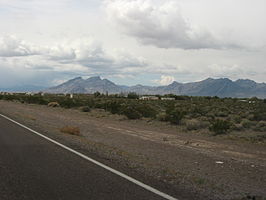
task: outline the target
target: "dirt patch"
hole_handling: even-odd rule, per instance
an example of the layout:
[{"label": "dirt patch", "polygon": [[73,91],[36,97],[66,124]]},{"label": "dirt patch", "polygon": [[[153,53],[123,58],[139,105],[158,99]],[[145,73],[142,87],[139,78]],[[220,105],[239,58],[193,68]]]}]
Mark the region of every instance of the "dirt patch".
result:
[{"label": "dirt patch", "polygon": [[[24,104],[0,101],[0,112],[18,120],[23,123],[53,137],[74,143],[78,148],[96,152],[103,159],[109,160],[133,171],[153,177],[170,185],[177,190],[182,190],[197,194],[203,199],[240,199],[249,195],[266,197],[266,146],[261,145],[229,140],[222,137],[211,137],[207,134],[188,133],[175,126],[149,120],[127,120],[121,116],[115,115],[99,110],[93,110],[87,113],[72,109],[53,108],[45,106]],[[80,127],[82,137],[73,136],[61,133],[59,129],[65,126]]]}]

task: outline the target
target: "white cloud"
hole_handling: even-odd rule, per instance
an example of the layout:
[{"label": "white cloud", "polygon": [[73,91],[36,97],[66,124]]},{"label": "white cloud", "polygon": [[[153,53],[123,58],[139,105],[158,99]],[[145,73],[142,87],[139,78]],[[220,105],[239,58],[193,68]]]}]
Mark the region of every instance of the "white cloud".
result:
[{"label": "white cloud", "polygon": [[117,25],[118,28],[127,35],[134,37],[144,45],[152,45],[161,48],[170,48],[193,49],[219,49],[240,47],[236,44],[223,42],[215,37],[211,32],[198,28],[193,27],[182,15],[179,6],[176,1],[168,0],[163,3],[157,4],[153,1],[149,0],[107,0],[105,3],[105,7],[109,20]]},{"label": "white cloud", "polygon": [[107,76],[130,76],[130,73],[136,73],[136,69],[140,69],[148,65],[144,58],[135,56],[122,49],[118,49],[106,51],[101,44],[92,38],[88,37],[70,40],[65,40],[54,45],[48,46],[39,46],[35,48],[33,44],[24,41],[12,36],[9,36],[2,40],[4,45],[0,46],[0,66],[4,67],[13,71],[21,71],[19,76],[29,77],[28,74],[37,74],[41,72],[46,74],[53,73],[57,74],[62,79],[72,78],[74,76],[98,75]]},{"label": "white cloud", "polygon": [[11,35],[9,36],[0,37],[0,57],[7,57],[24,56],[35,55],[40,53],[40,49],[37,47],[33,45],[29,44],[24,41],[19,39],[14,36]]},{"label": "white cloud", "polygon": [[[7,36],[1,37],[0,48],[0,88],[3,84],[24,82],[31,83],[36,82],[51,85],[53,80],[65,80],[78,76],[88,76],[99,75],[124,84],[154,84],[153,80],[162,75],[175,77],[178,82],[186,82],[200,80],[209,77],[250,78],[259,81],[266,81],[265,60],[266,51],[259,47],[266,45],[266,27],[263,22],[266,16],[266,0],[245,1],[241,0],[110,0],[92,0],[86,1],[64,0],[0,0],[0,14],[1,34]],[[240,44],[244,47],[254,47],[253,50],[235,48],[228,49],[237,46],[231,44]],[[204,50],[196,51],[192,49],[210,48]]]},{"label": "white cloud", "polygon": [[175,81],[175,78],[172,76],[170,76],[162,75],[160,80],[154,80],[155,83],[159,83],[161,85],[168,85]]}]

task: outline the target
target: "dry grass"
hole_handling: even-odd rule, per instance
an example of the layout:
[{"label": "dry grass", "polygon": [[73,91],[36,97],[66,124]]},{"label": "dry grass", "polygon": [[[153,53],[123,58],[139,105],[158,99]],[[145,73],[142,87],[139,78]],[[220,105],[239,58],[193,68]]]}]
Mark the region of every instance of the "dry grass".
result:
[{"label": "dry grass", "polygon": [[62,128],[61,127],[60,132],[72,135],[80,136],[81,134],[80,135],[80,131],[79,127],[76,127],[66,126]]},{"label": "dry grass", "polygon": [[60,106],[58,102],[50,102],[49,104],[48,102],[48,107],[59,107]]}]

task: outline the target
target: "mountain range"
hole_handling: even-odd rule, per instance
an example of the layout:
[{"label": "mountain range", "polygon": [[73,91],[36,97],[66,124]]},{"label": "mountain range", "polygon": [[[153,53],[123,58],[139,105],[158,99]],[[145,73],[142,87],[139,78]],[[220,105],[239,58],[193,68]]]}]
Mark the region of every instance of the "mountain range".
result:
[{"label": "mountain range", "polygon": [[128,86],[118,85],[114,83],[107,79],[102,79],[98,76],[85,79],[78,77],[70,80],[64,83],[54,87],[44,90],[44,92],[49,93],[94,93],[96,92],[114,94],[134,92],[138,94],[144,95],[154,95],[158,94],[162,95],[167,94],[186,95],[193,96],[207,96],[230,97],[251,97],[266,98],[266,83],[258,83],[254,81],[247,79],[241,79],[234,81],[227,78],[223,78],[217,79],[210,78],[201,81],[188,83],[180,83],[175,81],[169,85],[163,86],[146,86],[142,85]]}]

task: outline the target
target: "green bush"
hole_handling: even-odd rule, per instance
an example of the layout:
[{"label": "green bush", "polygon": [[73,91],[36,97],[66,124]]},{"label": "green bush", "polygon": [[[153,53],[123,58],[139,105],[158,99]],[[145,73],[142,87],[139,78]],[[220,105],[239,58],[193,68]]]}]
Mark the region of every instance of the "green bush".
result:
[{"label": "green bush", "polygon": [[238,124],[241,123],[241,117],[238,115],[234,115],[232,117],[231,115],[231,119],[234,120],[232,121]]},{"label": "green bush", "polygon": [[156,119],[160,121],[167,121],[167,120],[166,116],[167,118],[166,113],[160,113],[156,115]]},{"label": "green bush", "polygon": [[85,106],[81,108],[81,111],[84,112],[90,112],[91,110],[89,106]]},{"label": "green bush", "polygon": [[36,104],[47,105],[49,102],[42,97],[40,96],[25,96],[21,98],[20,101],[22,100],[23,101],[30,104]]},{"label": "green bush", "polygon": [[65,108],[70,108],[77,107],[80,105],[74,101],[76,100],[71,99],[66,97],[67,98],[65,98],[60,101],[59,102],[60,105]]},{"label": "green bush", "polygon": [[95,104],[95,108],[99,109],[103,109],[106,110],[107,104],[104,102],[98,101],[100,102],[96,102]]},{"label": "green bush", "polygon": [[218,117],[227,117],[228,116],[228,112],[225,112],[222,111],[215,113],[215,116]]},{"label": "green bush", "polygon": [[138,96],[135,92],[130,92],[127,97],[129,99],[138,99],[139,98],[139,94]]},{"label": "green bush", "polygon": [[266,120],[266,111],[256,111],[255,113],[254,111],[254,115],[253,119],[256,121]]},{"label": "green bush", "polygon": [[116,101],[110,101],[109,103],[108,101],[106,108],[107,106],[107,111],[111,112],[113,114],[117,114],[121,113],[122,106],[120,102]]},{"label": "green bush", "polygon": [[131,106],[125,106],[123,109],[121,114],[125,115],[128,119],[140,119],[142,117],[140,113],[135,109]]},{"label": "green bush", "polygon": [[134,106],[137,111],[144,117],[149,118],[156,118],[157,113],[158,113],[156,109],[155,111],[155,108],[148,104],[137,104]]},{"label": "green bush", "polygon": [[205,121],[201,121],[196,119],[192,119],[190,120],[186,120],[185,124],[187,129],[187,130],[191,131],[192,130],[198,130],[206,128],[209,126],[209,122]]},{"label": "green bush", "polygon": [[231,127],[232,130],[237,131],[242,131],[244,129],[243,125],[238,123],[239,124],[233,124]]},{"label": "green bush", "polygon": [[166,120],[173,124],[178,125],[180,125],[181,120],[183,119],[186,114],[186,112],[180,109],[176,108],[172,109],[170,108],[166,110]]},{"label": "green bush", "polygon": [[260,121],[260,123],[259,121],[253,129],[255,131],[261,132],[265,132],[266,130],[266,121]]},{"label": "green bush", "polygon": [[249,128],[253,125],[252,121],[251,121],[247,119],[243,119],[241,123],[244,128]]},{"label": "green bush", "polygon": [[192,111],[193,114],[198,114],[202,116],[206,114],[207,113],[205,109],[204,111],[204,108],[199,106],[196,106]]},{"label": "green bush", "polygon": [[91,108],[94,108],[95,106],[95,101],[91,98],[89,98],[89,99],[85,101],[85,105],[86,105]]},{"label": "green bush", "polygon": [[216,119],[216,120],[212,122],[210,128],[209,126],[209,130],[215,133],[215,135],[224,134],[226,134],[229,130],[231,126],[231,123],[230,122],[226,120]]}]

